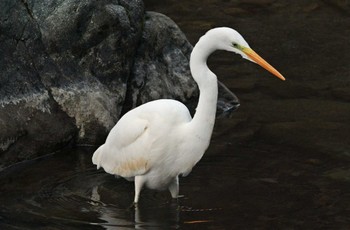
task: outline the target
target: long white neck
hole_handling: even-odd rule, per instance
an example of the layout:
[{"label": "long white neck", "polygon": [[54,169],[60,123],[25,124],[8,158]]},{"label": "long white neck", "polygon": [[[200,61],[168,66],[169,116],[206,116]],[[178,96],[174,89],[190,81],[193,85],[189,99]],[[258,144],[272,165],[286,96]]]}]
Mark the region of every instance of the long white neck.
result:
[{"label": "long white neck", "polygon": [[191,125],[196,132],[197,136],[203,140],[209,143],[214,125],[215,121],[216,109],[217,104],[218,92],[217,78],[215,74],[211,72],[207,65],[207,60],[210,54],[214,52],[217,49],[215,44],[209,36],[208,38],[205,34],[198,42],[193,49],[191,54],[190,65],[191,72],[194,79],[197,83],[199,88],[200,93],[199,100],[197,107],[196,112],[191,123]]}]

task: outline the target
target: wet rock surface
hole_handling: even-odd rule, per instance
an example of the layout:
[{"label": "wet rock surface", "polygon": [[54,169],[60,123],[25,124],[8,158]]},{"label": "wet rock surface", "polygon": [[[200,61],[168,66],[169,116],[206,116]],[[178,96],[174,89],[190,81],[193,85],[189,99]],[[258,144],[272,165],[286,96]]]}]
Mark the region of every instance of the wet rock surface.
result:
[{"label": "wet rock surface", "polygon": [[144,7],[142,1],[61,1],[1,1],[1,63],[0,116],[2,129],[0,138],[1,146],[1,168],[12,163],[55,151],[76,140],[85,143],[101,142],[120,115],[126,92],[125,84],[130,74],[133,62],[133,58],[142,30]]},{"label": "wet rock surface", "polygon": [[[191,77],[189,66],[189,60],[192,49],[191,44],[187,41],[185,36],[171,19],[161,14],[154,12],[146,12],[145,17],[144,30],[135,58],[134,66],[132,70],[132,76],[129,81],[128,88],[129,94],[126,102],[125,111],[147,102],[155,98],[175,98],[181,101],[187,101],[197,94],[197,87],[194,81]],[[163,78],[169,78],[169,81],[159,81]]]},{"label": "wet rock surface", "polygon": [[[111,0],[101,1],[9,1],[1,1],[0,24],[1,28],[0,47],[1,52],[0,103],[0,169],[17,162],[53,152],[73,143],[94,145],[102,143],[110,130],[122,114],[135,107],[148,101],[161,98],[173,98],[187,103],[193,112],[198,94],[198,89],[190,74],[188,62],[192,47],[182,32],[171,19],[158,13],[145,12],[143,2],[138,0],[128,1],[115,1]],[[225,94],[220,101],[219,110],[232,110],[232,105],[236,99],[224,86],[220,90]]]},{"label": "wet rock surface", "polygon": [[94,149],[82,149],[64,152],[39,160],[17,166],[2,172],[0,176],[1,191],[0,227],[7,229],[82,229],[108,229],[119,228],[152,229],[176,228],[187,229],[346,229],[350,228],[349,139],[350,134],[349,114],[350,68],[348,64],[350,45],[348,38],[350,34],[349,23],[349,4],[345,1],[311,1],[303,2],[246,0],[242,1],[184,1],[180,2],[171,0],[159,1],[149,0],[145,2],[146,9],[167,14],[178,24],[192,44],[207,30],[215,26],[230,26],[241,32],[253,49],[284,74],[288,81],[283,82],[273,78],[258,67],[231,54],[219,52],[213,55],[209,63],[221,81],[239,96],[241,103],[240,109],[229,119],[217,119],[212,142],[206,154],[188,177],[180,179],[180,193],[186,196],[177,203],[173,203],[168,192],[143,191],[139,208],[129,209],[133,196],[133,184],[98,171],[92,166],[90,158]]}]

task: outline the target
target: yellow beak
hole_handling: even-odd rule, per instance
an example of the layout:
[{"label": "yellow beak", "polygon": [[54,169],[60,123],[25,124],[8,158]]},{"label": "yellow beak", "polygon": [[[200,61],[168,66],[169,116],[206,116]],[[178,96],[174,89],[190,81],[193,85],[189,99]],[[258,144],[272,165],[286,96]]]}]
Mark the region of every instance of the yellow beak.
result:
[{"label": "yellow beak", "polygon": [[258,64],[265,69],[274,75],[282,80],[286,80],[285,79],[279,71],[278,71],[267,62],[261,57],[253,50],[250,48],[243,47],[242,50],[247,56]]}]

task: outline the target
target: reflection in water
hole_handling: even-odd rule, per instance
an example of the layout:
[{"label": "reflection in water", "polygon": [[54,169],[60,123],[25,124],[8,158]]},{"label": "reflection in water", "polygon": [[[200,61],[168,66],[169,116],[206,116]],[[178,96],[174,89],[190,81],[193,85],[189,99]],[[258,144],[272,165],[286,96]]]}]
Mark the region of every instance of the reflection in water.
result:
[{"label": "reflection in water", "polygon": [[[91,223],[94,224],[99,225],[109,230],[119,229],[122,227],[128,228],[132,226],[136,229],[155,228],[178,228],[179,216],[180,209],[178,204],[176,201],[168,203],[163,204],[161,207],[137,205],[135,206],[130,205],[127,209],[118,209],[109,205],[105,205],[101,200],[101,196],[99,193],[99,186],[94,186],[91,192],[91,204],[96,206],[99,214],[99,219],[103,221],[103,223]],[[134,221],[127,220],[124,216],[120,216],[119,212],[123,213],[127,212],[131,213],[134,212]]]},{"label": "reflection in water", "polygon": [[175,201],[163,205],[163,206],[159,207],[153,207],[149,208],[138,204],[135,208],[135,229],[153,228],[157,228],[161,229],[164,228],[168,228],[175,229],[179,227],[179,218],[180,208],[177,202]]},{"label": "reflection in water", "polygon": [[[215,209],[191,208],[192,205],[199,207],[204,206],[188,203],[190,199],[185,197],[178,201],[171,198],[168,192],[158,192],[145,189],[142,195],[142,201],[136,207],[132,206],[133,194],[133,184],[123,179],[117,179],[101,171],[97,171],[90,161],[93,149],[76,149],[69,152],[63,152],[30,162],[20,164],[5,171],[0,174],[1,193],[0,200],[0,229],[60,229],[64,228],[75,229],[177,229],[185,225],[195,225],[208,223],[212,221],[213,217],[208,218],[208,213],[214,214]],[[184,194],[188,195],[199,187],[199,181],[193,180],[190,186],[184,186]],[[208,200],[204,193],[202,199]],[[186,205],[181,207],[180,203]]]},{"label": "reflection in water", "polygon": [[90,223],[101,226],[106,229],[111,230],[115,229],[119,229],[122,227],[129,228],[133,226],[133,222],[118,213],[125,211],[126,210],[121,210],[111,206],[105,205],[100,201],[100,196],[98,193],[98,186],[97,186],[92,189],[91,203],[95,205],[98,216],[99,219],[103,221],[102,223]]},{"label": "reflection in water", "polygon": [[91,201],[90,203],[95,206],[96,206],[96,210],[99,216],[98,218],[104,222],[99,224],[95,223],[94,224],[102,226],[106,229],[110,230],[112,229],[116,229],[116,227],[129,226],[133,225],[131,224],[133,223],[129,221],[124,218],[117,217],[117,209],[114,209],[103,204],[100,199],[100,195],[98,192],[98,186],[94,186],[92,190],[91,197]]},{"label": "reflection in water", "polygon": [[[324,156],[322,160],[316,161],[316,156],[310,159],[310,153],[300,152],[284,147],[280,150],[277,146],[259,145],[238,147],[215,138],[207,154],[189,176],[180,179],[181,191],[185,196],[178,201],[171,199],[169,192],[158,192],[146,189],[142,192],[142,199],[137,207],[131,207],[134,192],[133,184],[123,179],[117,179],[101,171],[97,171],[91,163],[92,149],[78,149],[63,152],[38,160],[18,165],[0,173],[0,229],[88,229],[175,229],[180,228],[241,229],[266,228],[276,226],[281,229],[291,226],[299,227],[305,225],[311,229],[315,222],[318,226],[328,226],[328,222],[341,230],[350,220],[346,213],[350,204],[350,197],[344,194],[348,187],[348,182],[337,181],[327,176],[335,161]],[[236,153],[231,154],[232,146]]]},{"label": "reflection in water", "polygon": [[99,202],[100,200],[100,195],[98,193],[98,186],[94,186],[96,187],[93,187],[91,196],[91,200],[95,202]]}]

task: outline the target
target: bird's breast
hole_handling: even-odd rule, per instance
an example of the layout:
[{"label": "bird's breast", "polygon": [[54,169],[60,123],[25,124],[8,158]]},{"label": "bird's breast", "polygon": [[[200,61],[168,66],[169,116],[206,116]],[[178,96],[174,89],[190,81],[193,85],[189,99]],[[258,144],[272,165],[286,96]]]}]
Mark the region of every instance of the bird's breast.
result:
[{"label": "bird's breast", "polygon": [[144,176],[145,180],[146,178],[146,186],[151,189],[162,190],[164,190],[168,188],[170,184],[175,178],[178,175],[173,175],[169,174],[169,171],[164,168],[165,169],[159,169],[159,168],[156,170],[152,170],[145,175]]}]

